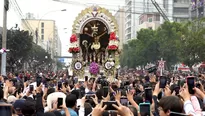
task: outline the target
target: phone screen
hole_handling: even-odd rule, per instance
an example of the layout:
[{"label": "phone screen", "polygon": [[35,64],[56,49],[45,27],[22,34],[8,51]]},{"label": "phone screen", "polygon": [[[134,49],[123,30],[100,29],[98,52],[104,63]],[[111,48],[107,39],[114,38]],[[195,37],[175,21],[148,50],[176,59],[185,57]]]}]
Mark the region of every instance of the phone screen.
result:
[{"label": "phone screen", "polygon": [[194,77],[188,77],[187,80],[188,89],[190,94],[194,94],[195,93],[193,89],[195,86],[195,82]]},{"label": "phone screen", "polygon": [[125,106],[128,106],[128,99],[126,98],[120,98],[120,103]]},{"label": "phone screen", "polygon": [[48,88],[48,83],[46,81],[44,85],[45,85],[45,88]]},{"label": "phone screen", "polygon": [[40,86],[41,82],[42,82],[42,78],[41,77],[37,77],[36,79],[37,85],[37,87]]},{"label": "phone screen", "polygon": [[150,104],[140,104],[140,112],[141,116],[150,116]]},{"label": "phone screen", "polygon": [[178,95],[180,90],[180,87],[178,86],[174,88],[176,95]]},{"label": "phone screen", "polygon": [[108,86],[104,86],[103,89],[103,97],[106,97],[107,96],[109,91],[109,87]]},{"label": "phone screen", "polygon": [[32,92],[34,90],[34,86],[32,85],[29,86],[29,91]]},{"label": "phone screen", "polygon": [[167,81],[166,77],[161,76],[160,79],[160,88],[165,88],[167,83]]},{"label": "phone screen", "polygon": [[60,108],[61,105],[63,105],[63,98],[58,98],[57,108]]},{"label": "phone screen", "polygon": [[115,101],[109,101],[107,102],[103,102],[103,108],[105,104],[106,106],[107,104],[107,106],[105,110],[118,110],[116,108],[111,105],[114,104],[118,106],[117,102]]},{"label": "phone screen", "polygon": [[85,81],[88,81],[88,76],[85,76]]},{"label": "phone screen", "polygon": [[93,99],[91,97],[95,98],[95,95],[93,94],[86,94],[86,99]]},{"label": "phone screen", "polygon": [[150,88],[145,88],[145,102],[148,103],[152,103],[152,89]]},{"label": "phone screen", "polygon": [[78,82],[78,78],[74,78],[74,83],[77,84]]},{"label": "phone screen", "polygon": [[62,82],[58,82],[58,89],[59,91],[62,87]]},{"label": "phone screen", "polygon": [[28,79],[26,75],[24,78],[24,82],[26,82]]}]

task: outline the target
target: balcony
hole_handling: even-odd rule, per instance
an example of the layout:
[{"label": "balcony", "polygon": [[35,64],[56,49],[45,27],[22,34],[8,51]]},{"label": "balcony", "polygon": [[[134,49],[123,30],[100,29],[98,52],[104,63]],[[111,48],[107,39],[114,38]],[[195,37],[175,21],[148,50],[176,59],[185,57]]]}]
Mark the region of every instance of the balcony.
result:
[{"label": "balcony", "polygon": [[129,30],[127,29],[131,28],[131,25],[129,25],[127,26],[126,24],[125,29],[125,30]]},{"label": "balcony", "polygon": [[174,3],[173,6],[174,7],[187,8],[191,7],[190,6],[188,2],[188,4],[184,3]]},{"label": "balcony", "polygon": [[132,0],[125,0],[125,4],[127,5],[131,4]]}]

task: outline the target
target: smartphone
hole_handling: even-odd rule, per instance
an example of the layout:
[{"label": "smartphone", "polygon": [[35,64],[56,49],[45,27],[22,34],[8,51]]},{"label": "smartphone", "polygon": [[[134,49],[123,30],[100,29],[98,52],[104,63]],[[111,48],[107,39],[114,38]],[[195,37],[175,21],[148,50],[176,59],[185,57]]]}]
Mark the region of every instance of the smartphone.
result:
[{"label": "smartphone", "polygon": [[77,84],[78,82],[78,78],[74,78],[74,83]]},{"label": "smartphone", "polygon": [[167,78],[163,76],[160,76],[160,86],[159,84],[160,88],[165,88],[167,83]]},{"label": "smartphone", "polygon": [[103,102],[103,108],[105,104],[106,106],[107,104],[107,106],[105,110],[118,110],[116,108],[111,105],[114,104],[118,106],[117,102],[115,101],[109,101],[107,102]]},{"label": "smartphone", "polygon": [[187,81],[188,89],[190,94],[194,94],[196,92],[192,89],[195,87],[195,78],[193,77],[187,77]]},{"label": "smartphone", "polygon": [[58,82],[58,90],[61,90],[62,86],[62,82]]},{"label": "smartphone", "polygon": [[42,78],[41,77],[37,77],[36,79],[37,87],[40,86],[41,82],[42,82]]},{"label": "smartphone", "polygon": [[28,78],[26,75],[24,78],[24,82],[27,82]]},{"label": "smartphone", "polygon": [[128,106],[128,99],[125,97],[121,97],[120,99],[120,103],[125,106]]},{"label": "smartphone", "polygon": [[109,91],[109,87],[107,86],[103,86],[103,97],[107,97]]},{"label": "smartphone", "polygon": [[148,103],[152,103],[152,88],[145,88],[145,102]]},{"label": "smartphone", "polygon": [[141,103],[139,104],[140,112],[141,116],[151,116],[150,111],[151,113],[151,110],[150,103]]},{"label": "smartphone", "polygon": [[180,87],[178,86],[177,85],[174,89],[174,90],[177,96],[179,93]]},{"label": "smartphone", "polygon": [[63,98],[58,98],[57,103],[57,108],[60,109],[62,107],[59,107],[63,105]]},{"label": "smartphone", "polygon": [[85,76],[85,81],[88,81],[88,76]]},{"label": "smartphone", "polygon": [[48,83],[46,81],[44,85],[46,89],[47,87],[48,89]]},{"label": "smartphone", "polygon": [[32,85],[29,86],[29,91],[32,92],[34,90],[34,86]]},{"label": "smartphone", "polygon": [[86,99],[92,99],[92,97],[95,98],[95,95],[93,94],[86,94]]}]

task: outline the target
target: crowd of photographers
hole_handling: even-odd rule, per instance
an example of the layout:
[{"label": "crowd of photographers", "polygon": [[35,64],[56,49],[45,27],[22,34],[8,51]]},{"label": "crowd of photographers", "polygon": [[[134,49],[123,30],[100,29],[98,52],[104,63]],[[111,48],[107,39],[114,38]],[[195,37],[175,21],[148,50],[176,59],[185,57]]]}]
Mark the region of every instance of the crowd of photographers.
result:
[{"label": "crowd of photographers", "polygon": [[158,76],[153,73],[148,73],[137,71],[122,71],[118,76],[108,79],[102,74],[95,78],[88,77],[88,76],[80,78],[70,76],[65,72],[61,72],[61,74],[56,74],[52,73],[52,76],[47,74],[40,73],[35,75],[21,74],[10,74],[7,76],[1,76],[0,79],[1,84],[0,93],[0,115],[3,116],[76,116],[187,116],[185,115],[194,116],[201,116],[205,115],[203,111],[205,110],[205,95],[204,90],[205,80],[205,75],[201,74],[196,75],[174,74],[169,74],[165,76]]}]

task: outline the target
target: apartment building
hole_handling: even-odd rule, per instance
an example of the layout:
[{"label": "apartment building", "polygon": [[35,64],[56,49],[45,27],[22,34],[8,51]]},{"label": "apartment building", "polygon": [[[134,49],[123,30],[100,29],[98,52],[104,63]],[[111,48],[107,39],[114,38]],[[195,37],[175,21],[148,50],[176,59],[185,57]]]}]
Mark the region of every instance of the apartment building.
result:
[{"label": "apartment building", "polygon": [[115,16],[116,21],[117,19],[118,27],[118,32],[120,43],[120,44],[119,48],[122,49],[123,47],[123,45],[125,37],[125,13],[124,8],[120,8],[116,13]]},{"label": "apartment building", "polygon": [[60,51],[57,49],[61,49],[61,46],[57,46],[62,44],[58,44],[59,40],[60,41],[58,34],[58,30],[57,28],[54,20],[35,19],[25,19],[23,20],[22,21],[22,29],[25,30],[31,31],[30,30],[25,24],[25,20],[30,25],[32,30],[35,30],[35,34],[33,34],[37,37],[36,38],[34,41],[35,43],[39,45],[49,53],[50,53],[52,58],[57,55],[57,51]]},{"label": "apartment building", "polygon": [[139,22],[138,31],[140,31],[142,29],[151,29],[156,30],[160,25],[160,14],[156,12],[157,13],[144,13],[139,16]]}]

